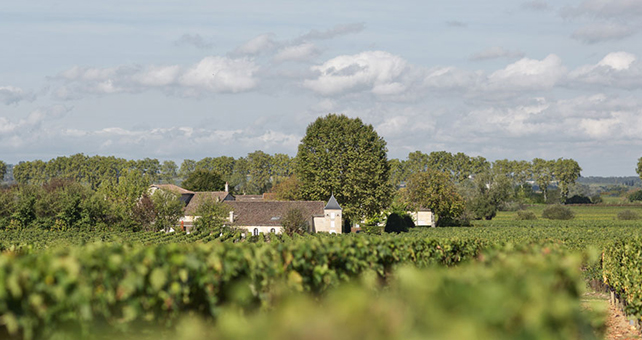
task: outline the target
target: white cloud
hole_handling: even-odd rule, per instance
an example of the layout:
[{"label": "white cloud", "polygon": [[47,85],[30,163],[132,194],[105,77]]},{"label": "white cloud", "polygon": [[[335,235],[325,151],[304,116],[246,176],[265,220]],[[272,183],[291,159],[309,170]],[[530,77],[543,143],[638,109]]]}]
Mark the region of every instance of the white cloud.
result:
[{"label": "white cloud", "polygon": [[196,64],[186,68],[178,65],[160,66],[120,66],[108,68],[92,68],[76,66],[60,73],[56,80],[62,80],[63,84],[54,91],[53,95],[59,99],[77,99],[82,93],[99,94],[130,93],[142,92],[153,89],[160,89],[169,93],[175,93],[185,96],[198,96],[210,93],[235,93],[249,91],[255,88],[258,84],[258,79],[255,75],[260,68],[253,60],[246,58],[239,58],[235,59],[217,56],[210,56],[204,58]]},{"label": "white cloud", "polygon": [[377,95],[393,95],[400,94],[406,90],[405,78],[410,70],[408,63],[401,57],[382,51],[368,51],[353,55],[345,55],[336,57],[322,64],[311,68],[319,76],[315,79],[304,80],[304,86],[321,95],[327,95],[346,94],[352,92],[366,90]]},{"label": "white cloud", "polygon": [[179,84],[190,87],[201,88],[211,92],[232,92],[234,93],[247,91],[256,87],[259,81],[254,76],[259,68],[252,60],[246,59],[231,59],[223,57],[206,57],[196,65],[186,71],[179,80]]},{"label": "white cloud", "polygon": [[634,31],[629,27],[614,23],[597,23],[582,27],[581,27],[572,34],[572,38],[589,44],[593,44],[608,41],[621,40],[634,34]]},{"label": "white cloud", "polygon": [[274,57],[273,59],[275,62],[298,61],[305,61],[313,58],[319,55],[320,51],[314,44],[310,43],[303,43],[299,45],[290,46],[282,48]]},{"label": "white cloud", "polygon": [[609,54],[596,64],[592,65],[586,65],[579,67],[571,72],[569,76],[573,84],[582,85],[590,85],[609,86],[614,88],[633,89],[642,88],[642,66],[638,61],[636,56],[627,52],[614,52]]},{"label": "white cloud", "polygon": [[29,113],[26,117],[13,121],[10,120],[4,117],[0,117],[0,141],[6,142],[7,140],[11,140],[15,142],[24,138],[37,138],[42,127],[43,122],[59,119],[65,116],[72,108],[61,105],[55,105],[53,106],[40,108]]},{"label": "white cloud", "polygon": [[510,51],[498,46],[495,46],[479,52],[471,56],[469,59],[474,61],[478,61],[491,59],[504,58],[520,58],[524,57],[524,53],[520,51]]},{"label": "white cloud", "polygon": [[20,88],[12,86],[0,86],[0,101],[6,105],[15,104],[21,101],[33,101],[37,97],[33,93],[25,91]]},{"label": "white cloud", "polygon": [[508,89],[521,90],[530,89],[534,90],[541,89],[549,89],[556,85],[567,73],[567,69],[562,64],[562,60],[557,56],[552,54],[541,60],[524,58],[514,63],[509,65],[504,69],[496,71],[489,75],[488,80],[489,86],[495,89]]}]

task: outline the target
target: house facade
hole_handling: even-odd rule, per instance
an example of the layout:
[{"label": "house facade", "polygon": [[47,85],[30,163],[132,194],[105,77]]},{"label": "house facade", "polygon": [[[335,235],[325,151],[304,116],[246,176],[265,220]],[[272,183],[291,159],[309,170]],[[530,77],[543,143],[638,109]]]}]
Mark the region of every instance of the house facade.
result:
[{"label": "house facade", "polygon": [[159,189],[170,191],[180,196],[181,201],[185,204],[184,215],[180,221],[180,226],[187,231],[191,231],[194,227],[195,220],[199,218],[198,209],[203,202],[210,201],[226,204],[231,212],[225,225],[244,229],[249,233],[256,235],[263,233],[279,233],[283,232],[282,220],[290,210],[296,209],[300,211],[307,220],[311,232],[342,233],[342,209],[333,195],[328,202],[318,201],[282,201],[270,200],[271,197],[264,195],[240,195],[236,197],[227,191],[205,192],[193,192],[172,184],[162,184],[150,186],[150,194]]}]

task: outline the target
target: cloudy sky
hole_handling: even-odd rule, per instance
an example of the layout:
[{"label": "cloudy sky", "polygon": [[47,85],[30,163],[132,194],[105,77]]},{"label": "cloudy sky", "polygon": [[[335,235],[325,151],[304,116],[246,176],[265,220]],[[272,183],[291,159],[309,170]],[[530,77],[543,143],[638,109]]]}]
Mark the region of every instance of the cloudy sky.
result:
[{"label": "cloudy sky", "polygon": [[343,113],[373,125],[388,143],[389,157],[404,158],[414,150],[462,152],[494,159],[573,158],[584,168],[583,176],[635,175],[635,166],[642,153],[642,0],[478,1],[474,0],[428,1],[226,1],[32,0],[3,2],[0,7],[0,158],[8,163],[80,153],[179,161],[224,155],[239,157],[258,149],[295,155],[298,143],[312,120],[329,113]]}]

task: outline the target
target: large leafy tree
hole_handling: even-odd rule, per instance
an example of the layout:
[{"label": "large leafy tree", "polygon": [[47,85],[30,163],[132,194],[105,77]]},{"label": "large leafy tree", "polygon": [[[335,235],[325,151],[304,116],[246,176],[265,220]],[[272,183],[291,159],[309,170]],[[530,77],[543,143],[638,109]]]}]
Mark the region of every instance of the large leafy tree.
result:
[{"label": "large leafy tree", "polygon": [[563,203],[568,198],[569,190],[569,185],[573,184],[579,178],[582,169],[576,161],[572,159],[565,159],[561,158],[556,160],[554,164],[554,173],[555,177],[558,181],[558,186],[560,189],[561,199]]},{"label": "large leafy tree", "polygon": [[404,200],[408,205],[416,209],[421,208],[429,208],[438,216],[437,225],[442,227],[461,215],[464,210],[465,206],[464,200],[458,192],[456,187],[449,174],[431,169],[428,169],[424,172],[413,173],[408,179],[407,186],[403,194]]},{"label": "large leafy tree", "polygon": [[7,171],[7,167],[6,163],[0,160],[0,182],[2,182]]},{"label": "large leafy tree", "polygon": [[221,176],[216,172],[203,169],[198,169],[193,172],[189,174],[186,180],[181,183],[182,187],[188,190],[195,191],[219,191],[223,190],[225,183],[221,178]]},{"label": "large leafy tree", "polygon": [[307,127],[306,134],[299,145],[296,163],[296,174],[301,183],[301,193],[303,198],[313,200],[327,200],[333,192],[344,211],[346,219],[357,220],[377,214],[391,201],[392,189],[389,180],[390,166],[387,159],[386,142],[377,133],[371,125],[366,125],[359,118],[353,119],[343,115],[330,114],[319,118]]},{"label": "large leafy tree", "polygon": [[544,201],[548,201],[548,187],[551,181],[553,180],[555,163],[554,161],[546,160],[538,158],[534,158],[532,162],[532,170],[533,178],[537,185],[538,185],[544,196]]}]

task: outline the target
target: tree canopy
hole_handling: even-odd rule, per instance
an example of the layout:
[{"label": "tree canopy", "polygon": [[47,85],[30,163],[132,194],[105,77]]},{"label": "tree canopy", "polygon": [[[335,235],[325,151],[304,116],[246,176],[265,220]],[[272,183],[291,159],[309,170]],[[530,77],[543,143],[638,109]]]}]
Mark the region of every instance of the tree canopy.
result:
[{"label": "tree canopy", "polygon": [[182,187],[188,190],[195,191],[220,191],[224,189],[225,182],[221,178],[219,174],[213,171],[202,169],[198,169],[193,172],[189,174],[186,180],[181,183]]},{"label": "tree canopy", "polygon": [[437,216],[437,226],[443,226],[459,216],[463,212],[465,205],[464,200],[458,192],[456,187],[449,175],[443,172],[428,169],[425,171],[412,174],[408,179],[407,186],[404,192],[404,200],[407,204],[416,209],[421,208],[430,208]]},{"label": "tree canopy", "polygon": [[296,175],[301,184],[300,188],[303,198],[311,200],[327,200],[333,193],[344,209],[344,216],[349,219],[359,219],[379,213],[391,201],[392,187],[389,182],[390,168],[387,157],[386,142],[377,133],[371,125],[366,125],[359,118],[353,119],[343,115],[330,114],[325,117],[321,117],[307,127],[306,134],[299,145],[296,164]]}]

